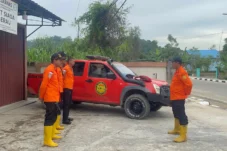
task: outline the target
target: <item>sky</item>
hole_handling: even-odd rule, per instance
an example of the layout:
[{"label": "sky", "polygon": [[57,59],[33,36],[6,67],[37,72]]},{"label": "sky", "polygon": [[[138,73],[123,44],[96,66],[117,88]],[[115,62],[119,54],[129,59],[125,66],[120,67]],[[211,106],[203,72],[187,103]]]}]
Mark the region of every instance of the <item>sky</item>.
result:
[{"label": "sky", "polygon": [[[167,38],[168,34],[172,34],[177,40],[181,49],[188,49],[194,47],[201,49],[209,49],[212,45],[216,45],[216,49],[221,50],[224,43],[224,38],[227,38],[227,16],[222,15],[223,13],[227,13],[227,0],[156,0],[127,0],[127,1],[124,7],[132,6],[132,7],[128,16],[128,21],[131,26],[139,26],[141,30],[141,38],[148,40],[158,40],[159,45],[163,46],[168,43]],[[48,36],[53,36],[55,35],[65,37],[70,36],[74,39],[77,35],[77,29],[71,25],[75,18],[80,16],[87,11],[90,3],[95,0],[32,0],[37,3],[65,20],[65,21],[61,27],[42,27],[28,39],[33,39],[37,37]],[[27,30],[28,34],[35,29],[29,26]],[[120,6],[124,0],[118,0],[117,5]]]}]

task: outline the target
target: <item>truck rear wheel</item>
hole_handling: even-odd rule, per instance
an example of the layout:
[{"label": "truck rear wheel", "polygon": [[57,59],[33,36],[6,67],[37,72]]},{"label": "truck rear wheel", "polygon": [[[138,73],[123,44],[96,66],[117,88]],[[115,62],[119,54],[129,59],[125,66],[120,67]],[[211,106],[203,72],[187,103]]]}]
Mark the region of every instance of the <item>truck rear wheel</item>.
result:
[{"label": "truck rear wheel", "polygon": [[78,105],[82,103],[82,102],[73,101],[74,106],[75,105]]},{"label": "truck rear wheel", "polygon": [[143,95],[138,94],[135,94],[131,95],[127,98],[126,99],[124,105],[124,109],[126,114],[129,118],[136,119],[142,119],[146,117],[150,112],[150,105],[148,101]]},{"label": "truck rear wheel", "polygon": [[151,112],[155,112],[162,108],[162,105],[159,103],[150,103],[150,110]]}]

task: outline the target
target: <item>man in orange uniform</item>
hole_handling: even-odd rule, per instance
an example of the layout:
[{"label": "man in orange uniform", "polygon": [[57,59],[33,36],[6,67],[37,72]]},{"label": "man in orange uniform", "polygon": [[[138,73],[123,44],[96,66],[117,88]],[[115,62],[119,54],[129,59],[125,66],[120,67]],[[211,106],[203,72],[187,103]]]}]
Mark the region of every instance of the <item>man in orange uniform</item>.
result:
[{"label": "man in orange uniform", "polygon": [[180,57],[175,57],[172,62],[172,67],[176,70],[172,79],[172,81],[170,87],[170,98],[172,106],[172,109],[175,120],[175,126],[173,130],[168,132],[168,134],[180,134],[180,136],[175,139],[174,138],[174,142],[185,142],[187,139],[187,130],[188,120],[187,116],[185,112],[185,99],[186,99],[188,95],[190,95],[192,88],[192,82],[189,77],[187,72],[182,66],[182,61]]},{"label": "man in orange uniform", "polygon": [[[63,105],[63,79],[64,73],[63,69],[66,63],[67,63],[66,58],[67,57],[65,53],[62,51],[57,53],[60,54],[62,56],[61,61],[61,65],[62,66],[58,67],[58,74],[60,85],[60,102],[58,104],[58,109],[57,122],[57,126],[55,132],[56,134],[60,134],[61,133],[57,130],[63,130],[64,128],[64,127],[60,125],[61,109]],[[73,120],[71,117],[70,120]]]},{"label": "man in orange uniform", "polygon": [[59,81],[57,68],[60,66],[61,62],[61,55],[60,55],[56,53],[51,56],[51,65],[48,66],[45,70],[43,75],[43,79],[40,87],[40,91],[39,96],[40,100],[43,100],[46,106],[46,111],[44,125],[44,145],[51,147],[56,147],[59,145],[53,141],[52,139],[59,139],[62,137],[55,134],[56,125],[57,117],[57,103],[59,102],[60,96],[60,85]]},{"label": "man in orange uniform", "polygon": [[[60,68],[62,73],[63,77],[64,76],[65,72],[63,69],[67,64],[67,58],[66,60],[67,56],[64,51],[61,51],[57,53],[61,54],[62,58],[62,62],[61,60],[62,63]],[[61,97],[61,102],[59,104],[61,108],[62,110],[63,108],[63,89],[64,85],[63,82],[63,78],[62,76],[62,82]],[[73,121],[73,118],[69,117],[67,118],[71,121]]]},{"label": "man in orange uniform", "polygon": [[65,53],[66,52],[61,51],[57,53],[59,53],[62,57],[61,62],[61,67],[60,65],[59,70],[60,68],[59,73],[62,73],[58,76],[62,79],[60,79],[61,81],[61,99],[59,103],[60,108],[62,109],[63,103],[63,76],[64,74],[63,69],[67,62],[66,60],[67,56]]},{"label": "man in orange uniform", "polygon": [[[57,73],[59,82],[60,92],[60,96],[59,101],[60,101],[57,105],[57,114],[56,127],[55,132],[56,134],[60,134],[60,131],[57,130],[64,130],[64,127],[60,125],[61,109],[60,104],[62,100],[63,86],[63,76],[61,68],[61,66],[59,67],[57,67]],[[61,60],[64,59],[62,56]]]},{"label": "man in orange uniform", "polygon": [[63,100],[63,124],[71,124],[71,120],[69,120],[69,115],[70,105],[72,101],[72,93],[74,81],[74,78],[73,67],[75,63],[74,59],[73,59],[69,57],[68,60],[68,61],[67,65],[63,68],[64,76],[64,82],[63,80],[64,85]]}]

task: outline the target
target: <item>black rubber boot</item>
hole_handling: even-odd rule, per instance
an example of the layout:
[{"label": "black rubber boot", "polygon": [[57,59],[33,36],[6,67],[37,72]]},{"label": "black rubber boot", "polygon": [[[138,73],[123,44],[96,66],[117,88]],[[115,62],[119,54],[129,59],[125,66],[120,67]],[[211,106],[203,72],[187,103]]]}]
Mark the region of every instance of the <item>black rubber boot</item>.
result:
[{"label": "black rubber boot", "polygon": [[74,119],[70,117],[68,117],[69,122],[70,121],[73,121]]},{"label": "black rubber boot", "polygon": [[62,123],[68,125],[72,124],[71,123],[71,121],[69,120],[65,120],[67,121],[63,121]]}]

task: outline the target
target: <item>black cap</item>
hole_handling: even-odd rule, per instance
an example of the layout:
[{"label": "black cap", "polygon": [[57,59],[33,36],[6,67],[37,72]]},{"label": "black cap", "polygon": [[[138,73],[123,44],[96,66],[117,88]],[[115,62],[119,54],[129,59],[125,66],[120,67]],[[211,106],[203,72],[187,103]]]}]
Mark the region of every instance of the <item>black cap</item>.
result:
[{"label": "black cap", "polygon": [[51,61],[56,60],[62,59],[62,58],[61,54],[57,53],[54,53],[51,57]]},{"label": "black cap", "polygon": [[67,56],[64,51],[61,51],[57,53],[59,54],[63,57],[60,59],[65,60]]},{"label": "black cap", "polygon": [[177,63],[182,64],[182,59],[181,58],[177,56],[178,57],[174,57],[172,60],[172,62],[176,62]]}]

